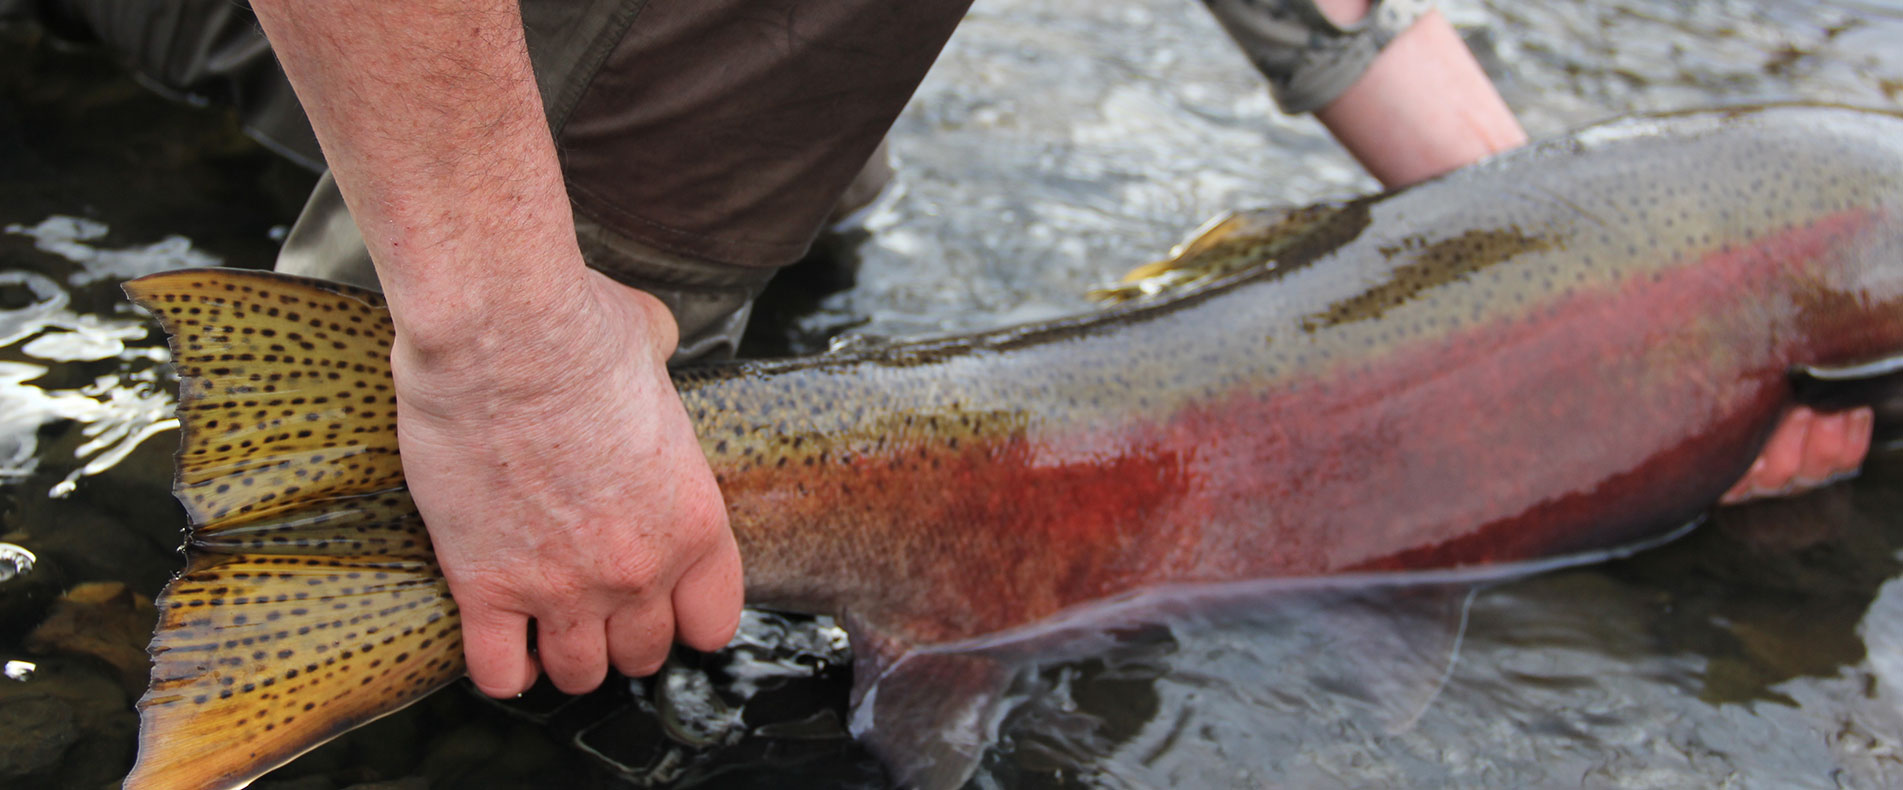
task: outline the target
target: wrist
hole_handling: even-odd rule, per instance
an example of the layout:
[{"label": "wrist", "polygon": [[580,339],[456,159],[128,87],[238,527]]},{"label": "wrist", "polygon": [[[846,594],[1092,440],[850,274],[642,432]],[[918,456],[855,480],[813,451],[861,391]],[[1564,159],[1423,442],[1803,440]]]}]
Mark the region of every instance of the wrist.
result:
[{"label": "wrist", "polygon": [[508,250],[509,255],[488,254],[458,240],[432,248],[427,256],[405,256],[400,262],[380,257],[376,262],[400,345],[429,356],[452,355],[465,349],[474,338],[547,335],[573,321],[585,306],[586,269],[571,241],[568,249],[511,238],[478,245],[489,250]]},{"label": "wrist", "polygon": [[563,382],[586,378],[626,357],[646,359],[660,372],[677,343],[678,330],[671,311],[654,296],[619,284],[589,269],[577,268],[574,277],[540,278],[533,282],[484,282],[396,320],[397,333],[392,353],[400,394],[426,392],[433,398],[470,394],[478,390],[505,397],[533,393],[552,394],[567,388]]},{"label": "wrist", "polygon": [[1525,143],[1524,130],[1451,25],[1438,11],[1431,11],[1390,43],[1360,80],[1315,115],[1364,167],[1386,186],[1393,187],[1417,182]]}]

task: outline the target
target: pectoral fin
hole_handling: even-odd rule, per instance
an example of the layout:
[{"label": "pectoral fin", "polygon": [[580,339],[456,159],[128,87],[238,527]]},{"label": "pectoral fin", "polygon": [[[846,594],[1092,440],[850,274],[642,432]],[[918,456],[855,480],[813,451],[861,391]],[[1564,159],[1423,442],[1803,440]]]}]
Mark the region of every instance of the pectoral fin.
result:
[{"label": "pectoral fin", "polygon": [[[1126,680],[1147,670],[1205,675],[1209,669],[1193,663],[1205,642],[1217,653],[1229,651],[1239,636],[1253,640],[1260,671],[1248,677],[1248,688],[1230,688],[1227,693],[1318,700],[1314,715],[1351,711],[1355,719],[1393,735],[1409,730],[1428,711],[1454,671],[1472,598],[1481,583],[1457,579],[1419,584],[1308,585],[1267,582],[1157,592],[1130,609],[1105,611],[970,650],[913,647],[858,618],[846,618],[856,658],[851,731],[886,764],[900,785],[931,790],[964,786],[998,737],[1000,725],[1017,706],[1029,706],[1031,719],[1069,716],[1081,703],[1010,694],[1022,673],[1078,655],[1121,668],[1114,673]],[[1182,644],[1157,656],[1146,643],[1123,645],[1124,630],[1138,624],[1163,625]],[[1109,755],[1087,748],[1054,750],[1085,762]],[[1098,711],[1105,720],[1128,720],[1127,711]]]},{"label": "pectoral fin", "polygon": [[1429,709],[1456,668],[1471,603],[1479,588],[1463,584],[1378,589],[1291,599],[1284,616],[1292,615],[1305,622],[1291,623],[1286,632],[1314,642],[1309,654],[1318,658],[1308,669],[1307,683],[1332,685],[1335,690],[1360,697],[1372,713],[1375,722],[1389,735],[1409,731]]},{"label": "pectoral fin", "polygon": [[935,652],[910,648],[864,620],[849,616],[846,625],[854,650],[854,677],[849,730],[881,760],[900,786],[922,790],[948,790],[962,786],[969,779],[996,735],[999,722],[1008,710],[1004,697],[1018,670],[982,653]]}]

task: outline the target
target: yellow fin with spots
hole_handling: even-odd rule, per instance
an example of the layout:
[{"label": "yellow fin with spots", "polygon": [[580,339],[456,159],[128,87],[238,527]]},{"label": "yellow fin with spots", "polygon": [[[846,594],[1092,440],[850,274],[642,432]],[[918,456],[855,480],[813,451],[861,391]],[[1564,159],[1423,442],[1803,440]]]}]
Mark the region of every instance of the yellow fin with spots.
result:
[{"label": "yellow fin with spots", "polygon": [[459,619],[401,475],[388,359],[393,332],[381,296],[360,289],[262,272],[220,269],[173,271],[126,283],[128,297],[152,313],[168,332],[180,382],[181,445],[175,491],[188,513],[187,568],[157,599],[161,619],[150,648],[154,663],[151,685],[142,699],[139,758],[125,786],[129,790],[234,788],[359,725],[400,709],[464,674]]},{"label": "yellow fin with spots", "polygon": [[1245,271],[1272,265],[1277,255],[1314,224],[1339,210],[1339,204],[1326,203],[1298,208],[1278,208],[1236,212],[1215,217],[1191,233],[1189,239],[1173,248],[1169,258],[1138,266],[1114,284],[1090,291],[1086,296],[1103,304],[1114,304],[1164,293],[1177,293],[1214,282]]}]

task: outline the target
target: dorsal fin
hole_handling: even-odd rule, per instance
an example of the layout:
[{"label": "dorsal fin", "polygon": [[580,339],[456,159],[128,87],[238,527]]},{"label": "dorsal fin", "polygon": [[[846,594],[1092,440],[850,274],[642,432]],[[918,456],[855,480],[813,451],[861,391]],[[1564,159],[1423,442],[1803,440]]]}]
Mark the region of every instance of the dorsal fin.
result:
[{"label": "dorsal fin", "polygon": [[1281,207],[1229,213],[1210,219],[1172,249],[1169,258],[1144,264],[1125,274],[1117,283],[1090,291],[1087,296],[1098,303],[1113,304],[1164,293],[1176,294],[1221,280],[1231,275],[1273,264],[1276,257],[1317,223],[1335,214],[1342,206],[1333,202],[1293,208]]},{"label": "dorsal fin", "polygon": [[161,619],[150,648],[154,663],[151,685],[142,700],[139,757],[126,788],[240,788],[256,777],[343,732],[398,709],[463,675],[460,621],[403,480],[397,448],[389,360],[393,329],[380,296],[360,289],[268,273],[215,269],[171,271],[126,283],[128,297],[154,315],[168,332],[180,382],[181,445],[175,489],[190,518],[186,569],[158,598]]}]

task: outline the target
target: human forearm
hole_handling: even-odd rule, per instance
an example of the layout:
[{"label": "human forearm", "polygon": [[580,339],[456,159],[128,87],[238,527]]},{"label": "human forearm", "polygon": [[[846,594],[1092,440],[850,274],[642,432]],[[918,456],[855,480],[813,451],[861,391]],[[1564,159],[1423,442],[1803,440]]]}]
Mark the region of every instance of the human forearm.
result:
[{"label": "human forearm", "polygon": [[400,2],[260,0],[253,4],[311,119],[329,163],[364,237],[390,299],[402,342],[427,358],[482,348],[485,333],[507,329],[519,340],[544,334],[528,330],[537,324],[569,319],[585,273],[574,237],[569,205],[523,41],[517,4],[511,0],[404,0]]},{"label": "human forearm", "polygon": [[[1413,183],[1525,143],[1526,134],[1456,32],[1440,13],[1434,10],[1396,37],[1351,88],[1315,114],[1343,145],[1385,186],[1398,186]],[[1324,0],[1319,4],[1331,19],[1350,22],[1367,12],[1367,0]]]}]

